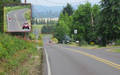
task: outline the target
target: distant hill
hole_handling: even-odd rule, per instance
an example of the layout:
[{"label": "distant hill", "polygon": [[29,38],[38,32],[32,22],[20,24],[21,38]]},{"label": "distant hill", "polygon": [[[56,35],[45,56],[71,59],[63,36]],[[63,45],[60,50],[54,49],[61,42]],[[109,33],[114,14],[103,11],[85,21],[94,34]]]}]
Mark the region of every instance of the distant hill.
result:
[{"label": "distant hill", "polygon": [[[32,7],[33,13],[32,11],[32,16],[38,18],[46,18],[51,17],[49,18],[59,17],[60,13],[64,7],[62,6],[45,6],[37,5],[33,5]],[[75,5],[72,7],[75,9],[78,7]]]},{"label": "distant hill", "polygon": [[58,6],[51,6],[53,7],[43,6],[33,5],[32,7],[33,13],[32,11],[33,15],[32,13],[33,17],[41,18],[39,17],[45,18],[49,17],[53,18],[54,17],[58,17],[60,13],[63,8],[64,7]]}]

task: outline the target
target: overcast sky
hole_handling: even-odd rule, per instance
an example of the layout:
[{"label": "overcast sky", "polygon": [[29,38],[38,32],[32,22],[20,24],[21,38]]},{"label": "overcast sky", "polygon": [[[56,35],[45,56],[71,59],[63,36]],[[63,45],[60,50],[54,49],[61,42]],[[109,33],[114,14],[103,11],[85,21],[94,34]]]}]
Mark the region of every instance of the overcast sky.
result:
[{"label": "overcast sky", "polygon": [[[84,3],[88,1],[92,3],[93,4],[97,3],[97,4],[101,1],[99,0],[27,0],[27,3],[31,3],[35,5],[39,5],[50,6],[63,6],[67,4],[68,3],[72,4],[76,4],[77,6],[77,4]],[[25,0],[21,0],[23,4],[24,1]]]}]

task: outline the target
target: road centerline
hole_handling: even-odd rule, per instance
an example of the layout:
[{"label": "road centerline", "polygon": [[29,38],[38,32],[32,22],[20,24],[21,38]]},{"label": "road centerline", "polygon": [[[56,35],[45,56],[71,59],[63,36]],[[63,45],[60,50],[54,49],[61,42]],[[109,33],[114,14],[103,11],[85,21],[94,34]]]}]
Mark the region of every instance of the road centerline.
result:
[{"label": "road centerline", "polygon": [[120,64],[117,64],[111,61],[98,57],[94,55],[90,54],[86,52],[81,51],[76,49],[67,48],[63,48],[65,49],[73,52],[79,53],[85,56],[87,56],[91,58],[96,60],[97,61],[101,62],[110,66],[119,70],[120,70]]}]

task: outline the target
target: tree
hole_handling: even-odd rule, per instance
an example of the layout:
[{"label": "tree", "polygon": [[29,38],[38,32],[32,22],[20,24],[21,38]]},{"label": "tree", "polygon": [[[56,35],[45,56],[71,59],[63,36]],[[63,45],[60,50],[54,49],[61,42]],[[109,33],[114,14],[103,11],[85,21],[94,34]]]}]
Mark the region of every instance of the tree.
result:
[{"label": "tree", "polygon": [[98,22],[99,18],[100,10],[100,6],[98,5],[93,5],[93,6],[88,2],[85,4],[81,4],[78,8],[73,15],[73,25],[75,26],[71,27],[74,29],[72,30],[73,32],[75,28],[76,29],[78,30],[78,34],[74,36],[74,39],[76,39],[80,41],[86,41],[88,43],[92,41],[96,42],[97,36],[97,32],[99,21]]},{"label": "tree", "polygon": [[74,11],[71,5],[68,3],[66,7],[65,7],[62,12],[64,15],[67,13],[69,17],[70,16],[72,15]]},{"label": "tree", "polygon": [[91,4],[89,3],[84,4],[86,5],[82,4],[80,5],[73,15],[73,19],[74,29],[77,29],[78,31],[78,35],[76,35],[76,37],[79,41],[86,40],[84,41],[89,41],[89,36],[91,35],[89,35],[91,32]]},{"label": "tree", "polygon": [[69,4],[68,3],[66,7],[65,7],[61,13],[61,15],[60,15],[58,23],[56,27],[55,36],[59,41],[59,42],[63,42],[61,41],[65,40],[65,36],[68,35],[66,36],[71,36],[71,34],[72,30],[71,32],[72,26],[72,15],[74,11],[73,10],[72,6]]},{"label": "tree", "polygon": [[100,5],[95,4],[95,5],[92,6],[91,15],[91,32],[90,37],[91,41],[93,41],[97,43],[98,43],[97,37],[98,39],[98,32],[97,34],[99,24],[100,16],[100,11],[101,13],[100,9]]},{"label": "tree", "polygon": [[72,31],[73,26],[72,21],[73,21],[73,17],[72,16],[74,12],[74,11],[71,5],[68,3],[66,7],[63,9],[62,14],[65,15],[67,14],[68,15],[66,19],[66,22],[65,22],[69,28],[69,32],[70,30],[69,35],[71,37],[72,37],[73,29]]},{"label": "tree", "polygon": [[102,45],[106,45],[108,42],[113,41],[114,41],[120,38],[120,0],[102,0],[101,3],[102,10],[101,13],[101,23],[99,27],[99,33],[102,39],[102,43],[103,41]]},{"label": "tree", "polygon": [[61,14],[57,25],[56,27],[55,36],[59,41],[59,42],[63,42],[61,41],[64,40],[65,35],[69,35],[70,31],[68,24],[68,14],[66,13],[65,15]]}]

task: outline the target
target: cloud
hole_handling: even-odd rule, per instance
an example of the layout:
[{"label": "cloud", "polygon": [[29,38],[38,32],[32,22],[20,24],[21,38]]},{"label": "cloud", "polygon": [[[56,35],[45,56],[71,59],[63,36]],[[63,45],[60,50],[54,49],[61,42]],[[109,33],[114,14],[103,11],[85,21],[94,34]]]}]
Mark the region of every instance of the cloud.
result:
[{"label": "cloud", "polygon": [[[34,5],[40,5],[53,6],[63,6],[67,4],[68,3],[73,4],[77,4],[84,3],[88,1],[93,4],[98,3],[99,3],[100,0],[27,0],[27,3],[32,3]],[[24,2],[24,0],[20,0],[23,2]]]}]

